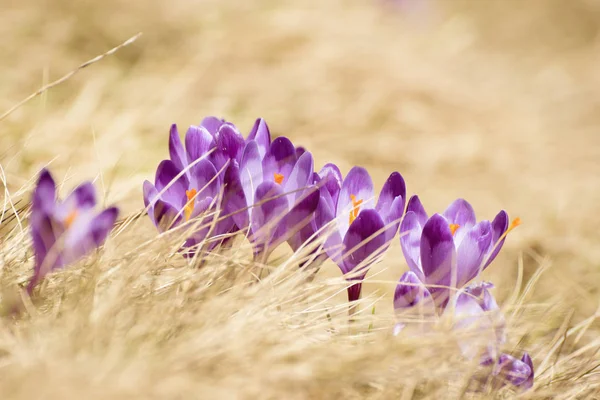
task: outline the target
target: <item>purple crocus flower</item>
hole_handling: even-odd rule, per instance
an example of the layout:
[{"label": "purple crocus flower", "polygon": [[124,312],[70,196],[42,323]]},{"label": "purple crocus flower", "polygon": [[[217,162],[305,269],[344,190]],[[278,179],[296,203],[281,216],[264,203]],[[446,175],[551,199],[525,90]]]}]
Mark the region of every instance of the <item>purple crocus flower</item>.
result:
[{"label": "purple crocus flower", "polygon": [[404,180],[400,174],[396,172],[392,173],[384,184],[376,204],[373,185],[370,175],[363,167],[353,167],[349,172],[339,188],[334,183],[325,185],[329,189],[322,192],[325,203],[323,209],[324,221],[335,221],[330,232],[326,238],[325,249],[330,258],[338,265],[344,274],[353,274],[349,279],[355,283],[348,288],[348,296],[350,302],[360,298],[361,283],[369,267],[374,261],[376,257],[383,253],[397,232],[404,209],[406,189]]},{"label": "purple crocus flower", "polygon": [[95,189],[91,181],[79,185],[63,202],[57,198],[56,184],[48,170],[42,169],[36,187],[33,194],[30,220],[35,262],[33,276],[28,285],[27,289],[30,294],[34,287],[50,272],[80,259],[102,245],[113,227],[118,215],[118,209],[112,206],[98,213],[94,209],[96,205]]},{"label": "purple crocus flower", "polygon": [[284,137],[277,137],[268,147],[264,146],[267,141],[260,142],[260,127],[259,125],[255,139],[249,139],[244,150],[239,169],[236,163],[232,163],[226,174],[226,180],[229,184],[227,195],[229,199],[226,209],[240,229],[248,231],[248,237],[252,244],[255,258],[267,258],[274,248],[281,243],[286,241],[308,223],[319,202],[319,193],[313,182],[313,160],[311,152],[298,152],[290,140]]},{"label": "purple crocus flower", "polygon": [[430,292],[420,280],[415,273],[411,271],[406,271],[401,277],[396,287],[394,295],[394,308],[398,313],[402,313],[407,310],[416,308],[420,310],[423,315],[435,315],[435,309],[432,301]]},{"label": "purple crocus flower", "polygon": [[442,309],[447,303],[450,293],[450,288],[461,288],[487,267],[498,254],[509,231],[519,224],[521,220],[515,219],[509,228],[508,214],[504,211],[500,211],[492,222],[488,221],[477,222],[474,211],[470,204],[463,199],[459,199],[452,203],[445,212],[428,217],[418,197],[414,195],[409,201],[406,214],[400,227],[400,244],[409,267],[428,288],[438,308]]},{"label": "purple crocus flower", "polygon": [[[232,123],[211,116],[204,119],[199,126],[191,126],[185,136],[185,148],[180,138],[176,124],[172,125],[170,133],[169,144],[170,159],[178,169],[183,170],[195,161],[202,158],[207,158],[220,173],[232,159],[240,163],[243,150],[245,146],[245,140],[242,135]],[[258,118],[248,136],[248,141],[256,141],[263,157],[271,141],[268,127],[263,119]],[[219,177],[223,182],[223,174],[219,173]],[[188,170],[188,175],[192,173]]]},{"label": "purple crocus flower", "polygon": [[477,337],[469,337],[458,341],[463,355],[468,358],[474,358],[483,346],[487,347],[483,358],[495,357],[499,346],[505,343],[505,321],[495,299],[489,289],[495,287],[489,282],[483,282],[469,285],[452,297],[445,313],[450,313],[453,320],[455,329],[477,329],[478,333]]},{"label": "purple crocus flower", "polygon": [[[231,216],[220,216],[221,205],[229,199],[222,198],[223,186],[227,184],[225,177],[231,165],[240,162],[245,140],[234,125],[214,117],[206,117],[200,125],[190,127],[185,136],[185,149],[175,124],[171,128],[169,142],[170,159],[161,162],[156,172],[154,185],[148,181],[144,182],[144,200],[149,216],[158,229],[162,232],[180,225],[202,215],[209,214],[198,221],[197,228],[186,241],[184,248],[195,247],[209,236],[214,237],[237,231]],[[268,128],[262,119],[258,119],[248,137],[264,145],[271,141]],[[220,241],[212,241],[207,247],[212,250]],[[212,227],[215,218],[217,223]]]},{"label": "purple crocus flower", "polygon": [[478,335],[463,339],[459,339],[459,345],[464,356],[471,359],[478,354],[481,347],[486,347],[480,363],[483,366],[493,365],[492,375],[493,383],[496,388],[509,383],[523,390],[529,389],[533,385],[534,372],[532,360],[526,352],[520,361],[507,354],[501,353],[498,358],[498,348],[506,341],[505,332],[505,319],[489,289],[493,288],[493,284],[489,282],[476,283],[466,287],[454,296],[451,301],[452,307],[447,307],[446,312],[451,312],[455,322],[454,327],[459,329],[470,328],[477,328]]},{"label": "purple crocus flower", "polygon": [[482,365],[487,366],[492,365],[491,382],[495,390],[509,384],[524,392],[533,386],[534,374],[534,366],[532,360],[526,351],[520,360],[508,354],[502,353],[498,359],[489,358],[483,361]]}]

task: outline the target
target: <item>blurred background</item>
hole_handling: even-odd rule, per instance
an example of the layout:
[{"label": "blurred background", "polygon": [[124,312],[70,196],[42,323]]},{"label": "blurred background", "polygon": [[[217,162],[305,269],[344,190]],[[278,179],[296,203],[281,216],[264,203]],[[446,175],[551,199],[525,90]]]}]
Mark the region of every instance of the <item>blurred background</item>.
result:
[{"label": "blurred background", "polygon": [[[0,113],[34,91],[141,31],[142,38],[25,105],[0,123],[0,161],[12,192],[28,184],[39,169],[48,163],[69,189],[79,180],[100,177],[108,203],[119,202],[127,215],[142,208],[141,187],[143,179],[152,178],[159,161],[166,157],[169,124],[177,123],[182,131],[207,115],[218,115],[235,123],[245,135],[256,117],[265,117],[274,135],[286,135],[313,152],[318,167],[327,162],[337,162],[345,174],[353,164],[369,168],[378,188],[394,169],[404,174],[410,193],[418,193],[430,213],[441,211],[457,196],[470,200],[480,218],[491,219],[502,207],[524,222],[511,236],[502,255],[490,268],[488,275],[499,287],[500,300],[514,289],[520,258],[526,280],[548,259],[550,265],[533,293],[541,303],[565,299],[562,305],[585,317],[596,311],[600,273],[600,2],[592,0],[369,0],[285,1],[263,0],[232,1],[214,0],[128,1],[2,0],[0,4]],[[406,268],[396,242],[385,262],[374,268],[384,270],[383,277],[395,281]],[[147,220],[148,236],[155,232]]]}]

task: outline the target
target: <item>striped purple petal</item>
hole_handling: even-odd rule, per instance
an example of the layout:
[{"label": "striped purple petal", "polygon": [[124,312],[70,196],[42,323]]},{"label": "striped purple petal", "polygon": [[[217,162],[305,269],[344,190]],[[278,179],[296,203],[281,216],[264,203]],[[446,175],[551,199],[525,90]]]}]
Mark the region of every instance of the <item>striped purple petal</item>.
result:
[{"label": "striped purple petal", "polygon": [[261,159],[264,157],[269,149],[271,142],[271,137],[269,129],[264,119],[258,118],[255,123],[247,138],[247,141],[256,141],[259,151]]},{"label": "striped purple petal", "polygon": [[183,170],[187,164],[187,157],[180,138],[176,124],[172,124],[170,131],[169,140],[169,149],[170,159],[178,170]]},{"label": "striped purple petal", "polygon": [[[452,276],[456,274],[456,252],[451,231],[445,218],[438,214],[434,214],[427,222],[423,228],[420,247],[421,264],[426,284],[431,285],[440,285],[449,287],[453,281],[457,278]],[[442,307],[448,300],[449,293],[448,288],[428,287],[438,307]]]},{"label": "striped purple petal", "polygon": [[213,137],[204,127],[190,126],[185,136],[185,146],[187,154],[187,159],[189,163],[193,163],[196,160],[206,155],[211,149],[215,147],[215,141]]},{"label": "striped purple petal", "polygon": [[476,218],[475,213],[473,208],[466,200],[462,199],[457,199],[446,209],[442,215],[445,217],[449,224],[455,224],[461,226],[473,226],[476,222]]}]

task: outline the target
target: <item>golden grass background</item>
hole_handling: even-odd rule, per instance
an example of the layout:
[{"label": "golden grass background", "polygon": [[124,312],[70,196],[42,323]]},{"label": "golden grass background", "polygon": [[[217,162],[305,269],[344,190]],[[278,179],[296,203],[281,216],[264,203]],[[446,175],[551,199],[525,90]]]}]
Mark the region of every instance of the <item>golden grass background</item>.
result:
[{"label": "golden grass background", "polygon": [[[484,276],[496,284],[495,295],[509,317],[508,352],[530,351],[536,367],[536,385],[524,398],[599,398],[600,384],[600,295],[600,132],[600,2],[593,0],[405,1],[398,8],[384,1],[267,1],[174,0],[167,2],[28,0],[19,3],[3,1],[1,14],[0,109],[1,113],[40,87],[141,31],[141,39],[26,104],[0,123],[1,199],[6,216],[10,214],[10,202],[27,202],[35,174],[48,162],[65,193],[82,179],[95,179],[106,204],[118,203],[125,217],[142,210],[141,185],[167,155],[167,132],[174,121],[183,129],[209,114],[225,117],[247,133],[256,117],[265,117],[274,135],[285,135],[314,153],[317,169],[326,162],[337,162],[345,173],[353,164],[368,167],[378,188],[393,169],[403,174],[410,194],[418,192],[429,212],[441,211],[456,197],[470,200],[480,218],[492,218],[501,207],[524,221]],[[455,398],[475,396],[464,389],[472,366],[455,353],[452,338],[440,331],[423,337],[391,338],[393,284],[407,268],[396,240],[384,260],[371,270],[358,320],[348,326],[343,284],[336,266],[327,262],[313,283],[305,284],[286,248],[269,265],[274,272],[260,285],[247,285],[248,252],[240,239],[233,251],[211,257],[206,267],[197,271],[174,253],[173,242],[158,239],[149,219],[143,218],[116,230],[100,253],[52,276],[17,319],[6,312],[0,321],[0,399],[109,398],[374,398]],[[14,221],[0,225],[0,274],[3,308],[19,297],[15,288],[30,276],[33,261],[24,218],[22,227]],[[483,397],[515,395],[506,390]]]}]

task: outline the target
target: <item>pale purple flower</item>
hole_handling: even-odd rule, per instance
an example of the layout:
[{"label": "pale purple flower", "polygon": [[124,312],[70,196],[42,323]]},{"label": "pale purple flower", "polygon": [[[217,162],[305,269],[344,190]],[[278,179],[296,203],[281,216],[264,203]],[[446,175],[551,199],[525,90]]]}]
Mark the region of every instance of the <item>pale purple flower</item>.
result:
[{"label": "pale purple flower", "polygon": [[500,211],[493,221],[483,221],[477,222],[474,211],[470,204],[463,199],[459,199],[452,203],[445,212],[428,217],[418,197],[414,195],[409,201],[406,214],[400,227],[400,244],[409,267],[428,288],[438,308],[443,308],[447,302],[451,292],[450,288],[459,289],[481,273],[493,260],[501,249],[507,233],[521,221],[516,219],[509,229],[508,214],[504,211]]},{"label": "pale purple flower", "polygon": [[484,358],[495,357],[498,353],[497,349],[506,341],[504,317],[499,308],[495,299],[489,289],[494,287],[490,281],[468,285],[452,297],[444,313],[449,313],[454,323],[454,329],[477,331],[477,335],[470,335],[464,338],[459,338],[458,343],[464,356],[468,358],[472,358],[479,354],[482,348],[485,348]]},{"label": "pale purple flower", "polygon": [[411,271],[406,271],[401,277],[396,287],[394,295],[394,309],[399,313],[401,313],[408,309],[417,308],[421,308],[423,314],[430,315],[435,315],[435,310],[431,295],[426,287],[419,279],[415,273]]},{"label": "pale purple flower", "polygon": [[313,182],[313,159],[310,151],[298,152],[290,140],[284,137],[278,137],[266,148],[266,140],[260,141],[260,127],[258,127],[255,140],[248,140],[244,150],[239,168],[233,162],[225,175],[228,183],[227,194],[229,200],[225,205],[227,211],[232,217],[239,228],[248,232],[248,237],[252,244],[255,257],[267,257],[281,243],[285,242],[309,222],[319,202],[319,193]]},{"label": "pale purple flower", "polygon": [[113,227],[118,215],[118,208],[110,207],[99,212],[95,211],[96,203],[95,189],[91,182],[82,183],[62,202],[57,196],[56,184],[48,170],[42,169],[33,195],[30,222],[35,261],[34,272],[27,289],[29,293],[49,272],[74,262],[90,253],[96,248],[102,245]]},{"label": "pale purple flower", "polygon": [[404,180],[400,174],[395,172],[390,175],[383,187],[376,204],[373,185],[371,178],[367,171],[361,167],[353,167],[343,181],[339,189],[333,184],[327,186],[328,190],[321,192],[325,203],[323,209],[323,217],[325,221],[334,221],[331,231],[327,233],[325,248],[328,255],[340,268],[344,274],[353,274],[348,279],[355,283],[348,288],[348,296],[350,302],[360,298],[361,283],[369,267],[386,248],[397,232],[404,210],[406,189]]},{"label": "pale purple flower", "polygon": [[485,366],[492,366],[492,370],[490,378],[490,382],[492,386],[496,390],[508,384],[513,386],[522,392],[531,388],[533,384],[535,372],[533,363],[531,358],[526,351],[520,360],[508,354],[502,353],[497,359],[489,358],[481,363]]}]

